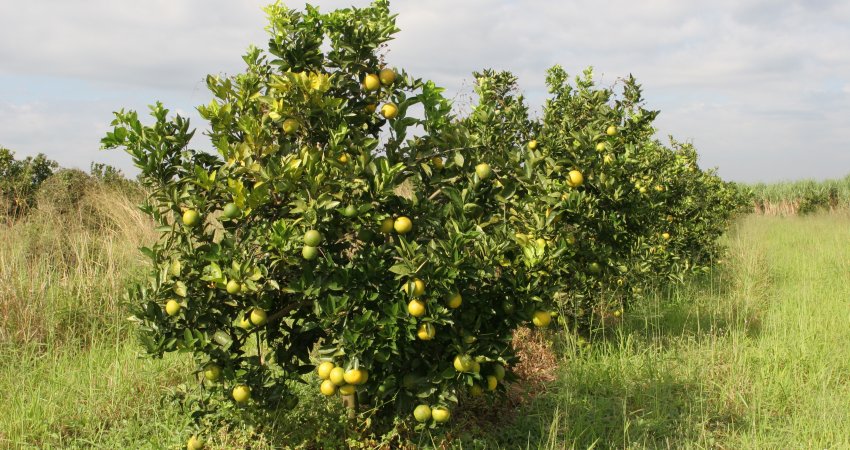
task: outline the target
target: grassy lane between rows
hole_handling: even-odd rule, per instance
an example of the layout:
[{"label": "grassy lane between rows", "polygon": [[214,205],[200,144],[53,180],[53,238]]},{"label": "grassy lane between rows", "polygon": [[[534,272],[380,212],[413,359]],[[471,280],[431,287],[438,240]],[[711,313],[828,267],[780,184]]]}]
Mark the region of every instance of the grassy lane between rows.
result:
[{"label": "grassy lane between rows", "polygon": [[562,363],[558,379],[504,435],[495,439],[504,448],[714,448],[737,449],[850,448],[850,349],[850,245],[850,219],[845,213],[818,216],[789,218],[747,217],[729,234],[729,256],[708,277],[668,291],[630,312],[624,325],[603,341],[595,341],[588,350],[576,350]]},{"label": "grassy lane between rows", "polygon": [[[850,215],[835,213],[828,215],[786,218],[750,216],[742,220],[728,236],[729,256],[710,274],[658,295],[627,313],[624,323],[588,346],[576,346],[571,339],[553,339],[561,361],[542,391],[518,408],[489,408],[505,417],[478,421],[460,414],[451,433],[454,448],[718,448],[733,449],[850,448],[850,295]],[[17,226],[0,229],[0,312],[3,318],[0,340],[0,448],[176,448],[182,444],[187,421],[175,400],[189,379],[187,355],[176,354],[159,361],[142,358],[132,338],[126,308],[118,301],[123,284],[139,266],[134,247],[148,237],[130,231],[130,224],[90,233],[70,228],[67,223],[30,223],[30,233]],[[255,449],[303,442],[302,448],[332,448],[344,442],[342,422],[324,414],[329,407],[307,386],[297,411],[280,419],[274,433],[259,437],[248,427],[214,439],[224,447],[237,448],[251,442]],[[419,435],[421,447],[441,446],[438,436]]]}]

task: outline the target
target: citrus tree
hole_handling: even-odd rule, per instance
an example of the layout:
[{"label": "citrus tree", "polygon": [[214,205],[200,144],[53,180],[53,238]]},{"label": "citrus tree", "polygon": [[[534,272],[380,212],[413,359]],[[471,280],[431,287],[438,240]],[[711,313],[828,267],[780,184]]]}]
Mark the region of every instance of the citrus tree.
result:
[{"label": "citrus tree", "polygon": [[[118,111],[102,146],[123,149],[132,156],[150,196],[143,208],[158,224],[162,239],[143,252],[153,261],[149,275],[130,291],[143,344],[154,357],[177,350],[193,354],[202,394],[194,417],[213,412],[228,414],[255,408],[291,408],[298,399],[292,392],[293,384],[308,382],[327,397],[342,396],[352,415],[381,429],[401,420],[432,427],[449,420],[459,398],[502,390],[516,359],[511,346],[512,332],[522,324],[548,327],[558,306],[563,324],[586,331],[597,319],[619,314],[645,290],[707,265],[718,252],[717,242],[739,202],[734,190],[711,172],[698,170],[694,148],[673,142],[671,149],[654,140],[656,112],[644,109],[640,87],[632,77],[618,82],[617,90],[596,86],[589,70],[572,84],[563,68],[553,67],[546,78],[550,93],[541,118],[532,118],[511,73],[489,71],[475,73],[478,101],[468,116],[457,117],[439,87],[388,64],[382,50],[398,29],[386,1],[378,0],[365,9],[351,8],[324,13],[312,7],[296,12],[277,3],[267,8],[269,40],[267,52],[251,47],[244,56],[245,72],[232,76],[208,76],[211,101],[199,107],[214,153],[194,150],[190,122],[159,104],[151,107],[152,123],[144,124],[135,111]],[[192,436],[189,448],[202,448],[202,437]]]},{"label": "citrus tree", "polygon": [[267,7],[270,39],[267,53],[251,47],[245,55],[246,71],[231,77],[209,76],[206,83],[214,99],[197,109],[210,125],[209,137],[217,154],[192,149],[190,121],[157,104],[151,107],[152,124],[144,124],[135,111],[118,111],[102,146],[123,149],[131,155],[151,196],[143,209],[158,222],[161,239],[145,251],[154,265],[146,280],[130,292],[146,350],[156,356],[177,350],[193,353],[206,396],[197,414],[248,407],[287,408],[297,401],[291,385],[309,380],[326,396],[343,395],[353,410],[375,422],[400,417],[432,426],[448,420],[459,393],[474,395],[498,389],[515,357],[510,345],[512,330],[536,317],[548,324],[548,302],[540,296],[527,296],[529,274],[505,213],[515,194],[507,168],[481,147],[470,145],[467,131],[458,125],[440,88],[385,63],[380,50],[397,30],[386,0],[368,6],[323,13],[309,6],[302,13],[277,4]]},{"label": "citrus tree", "polygon": [[531,283],[527,295],[556,300],[564,316],[564,322],[584,331],[594,327],[594,322],[621,315],[624,308],[646,290],[670,281],[680,281],[686,273],[705,269],[719,251],[716,242],[743,201],[737,191],[710,171],[698,170],[694,148],[674,141],[671,149],[655,140],[653,122],[659,112],[645,109],[640,87],[632,76],[617,83],[618,90],[596,86],[589,69],[572,84],[565,71],[557,65],[546,76],[550,94],[540,119],[531,118],[512,74],[487,71],[476,74],[479,102],[463,121],[473,146],[481,146],[504,158],[500,161],[513,175],[514,188],[521,201],[512,202],[508,211],[516,244],[535,257],[536,267],[526,264]]},{"label": "citrus tree", "polygon": [[35,195],[41,184],[51,176],[58,167],[56,162],[48,159],[45,155],[39,154],[34,157],[27,157],[21,160],[17,160],[13,151],[0,146],[0,215],[14,218],[23,215],[35,202]]}]

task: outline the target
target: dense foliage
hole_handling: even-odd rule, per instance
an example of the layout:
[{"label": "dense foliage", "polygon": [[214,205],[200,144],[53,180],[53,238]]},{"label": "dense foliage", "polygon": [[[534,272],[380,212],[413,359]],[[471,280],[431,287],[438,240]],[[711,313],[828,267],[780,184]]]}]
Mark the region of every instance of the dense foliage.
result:
[{"label": "dense foliage", "polygon": [[178,350],[193,352],[206,394],[199,403],[198,414],[257,406],[286,409],[296,401],[291,387],[317,368],[317,389],[330,396],[340,392],[362,420],[388,427],[398,417],[434,426],[448,419],[459,396],[503,389],[515,359],[511,345],[512,331],[526,322],[545,328],[558,308],[562,324],[585,330],[606,313],[617,314],[644,289],[707,266],[718,250],[715,243],[740,202],[736,191],[712,173],[698,170],[694,148],[674,142],[668,147],[653,139],[655,112],[643,108],[639,85],[631,78],[622,81],[622,94],[594,85],[589,70],[572,85],[561,67],[550,69],[547,79],[551,94],[541,120],[531,117],[511,74],[486,71],[475,75],[479,102],[468,117],[456,117],[439,87],[386,64],[380,51],[397,30],[387,2],[323,13],[309,6],[303,13],[276,4],[268,7],[270,39],[268,53],[252,47],[244,57],[246,72],[231,77],[209,76],[206,81],[214,99],[197,109],[212,127],[209,136],[218,154],[191,149],[191,124],[158,104],[150,108],[154,123],[145,126],[134,111],[119,111],[102,145],[130,153],[151,196],[143,209],[157,222],[163,238],[145,251],[155,265],[146,282],[130,292],[145,347],[152,356]]},{"label": "dense foliage", "polygon": [[713,171],[700,171],[696,165],[697,153],[691,145],[672,141],[670,148],[653,139],[656,130],[651,125],[658,112],[643,109],[640,87],[632,77],[620,81],[621,93],[595,86],[589,69],[572,85],[563,69],[556,66],[549,71],[547,81],[551,97],[546,103],[542,120],[532,120],[521,96],[516,96],[516,79],[510,73],[476,73],[480,103],[463,123],[476,147],[504,157],[498,161],[521,193],[511,209],[516,241],[530,254],[539,255],[534,276],[537,296],[556,299],[567,320],[584,330],[608,316],[621,314],[622,307],[647,289],[696,270],[704,270],[718,251],[717,240],[733,216],[746,202],[733,185],[722,181]]},{"label": "dense foliage", "polygon": [[42,154],[20,160],[15,159],[15,154],[10,150],[0,146],[0,217],[5,216],[17,217],[23,214],[34,205],[35,195],[40,185],[58,168],[58,164]]}]

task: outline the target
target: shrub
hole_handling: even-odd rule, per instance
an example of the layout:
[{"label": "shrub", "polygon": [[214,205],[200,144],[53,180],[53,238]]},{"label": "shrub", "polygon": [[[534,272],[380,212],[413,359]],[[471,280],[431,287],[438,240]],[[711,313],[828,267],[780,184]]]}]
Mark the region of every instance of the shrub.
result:
[{"label": "shrub", "polygon": [[91,176],[78,169],[61,169],[46,179],[36,193],[35,198],[39,209],[60,216],[67,216],[71,214],[87,214],[81,210],[81,202],[83,198],[96,182]]},{"label": "shrub", "polygon": [[531,119],[512,74],[486,71],[476,74],[477,103],[468,117],[455,118],[441,88],[387,65],[380,51],[397,30],[386,0],[362,9],[350,8],[324,14],[309,6],[303,13],[275,4],[268,8],[270,40],[268,54],[251,47],[244,57],[246,72],[231,77],[209,76],[206,83],[214,99],[197,109],[212,127],[209,135],[217,155],[192,149],[190,123],[158,104],[151,107],[152,125],[143,124],[135,111],[119,111],[102,145],[127,151],[141,171],[140,180],[150,195],[143,210],[156,221],[163,238],[145,251],[154,264],[145,283],[130,290],[143,345],[152,356],[179,350],[193,353],[205,391],[194,417],[219,412],[236,416],[248,406],[290,409],[298,400],[292,388],[316,369],[315,388],[329,397],[341,392],[353,415],[379,432],[401,422],[417,427],[438,426],[461,397],[504,389],[503,380],[513,381],[511,335],[520,324],[550,325],[553,304],[561,306],[560,324],[587,331],[597,318],[622,310],[644,290],[706,266],[718,250],[715,241],[733,215],[738,193],[712,172],[698,170],[694,148],[674,141],[668,147],[652,139],[655,112],[644,109],[639,85],[631,78],[622,81],[622,93],[596,86],[589,70],[573,84],[560,66],[548,71],[550,95],[542,120]]},{"label": "shrub", "polygon": [[[212,366],[221,376],[205,383],[212,396],[201,405],[204,410],[234,410],[250,404],[271,408],[287,407],[297,400],[291,389],[320,362],[328,362],[350,375],[322,388],[325,393],[354,390],[353,403],[369,404],[361,410],[377,428],[392,425],[394,417],[410,418],[417,404],[451,407],[462,393],[497,387],[486,377],[502,377],[514,358],[510,344],[512,331],[539,311],[548,311],[551,301],[528,294],[534,281],[503,214],[511,193],[509,173],[488,169],[487,162],[504,158],[469,149],[438,86],[384,65],[377,51],[397,31],[385,1],[364,9],[344,9],[324,15],[309,7],[304,14],[276,5],[269,8],[272,59],[252,47],[245,56],[247,72],[228,78],[209,76],[206,82],[215,99],[198,109],[212,127],[210,134],[218,156],[190,149],[189,121],[171,116],[162,105],[152,106],[153,126],[142,125],[135,112],[117,112],[113,129],[103,141],[105,148],[121,147],[131,154],[151,195],[146,210],[158,223],[164,239],[146,251],[156,267],[145,284],[132,292],[144,345],[152,355],[179,350],[194,352],[199,373]],[[407,113],[417,107],[425,112],[421,119]]]},{"label": "shrub", "polygon": [[0,146],[0,215],[17,217],[25,213],[33,206],[35,194],[41,184],[58,168],[58,164],[54,161],[47,159],[45,155],[39,154],[34,157],[28,157],[22,160],[16,160],[12,151]]}]

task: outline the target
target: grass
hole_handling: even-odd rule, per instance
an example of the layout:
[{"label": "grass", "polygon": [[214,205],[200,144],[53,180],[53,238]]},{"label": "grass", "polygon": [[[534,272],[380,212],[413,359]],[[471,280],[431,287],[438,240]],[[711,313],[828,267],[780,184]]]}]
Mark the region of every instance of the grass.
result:
[{"label": "grass", "polygon": [[[729,258],[708,277],[659,295],[629,313],[623,326],[586,350],[568,350],[556,383],[487,448],[693,448],[776,449],[789,448],[850,448],[850,384],[850,351],[842,344],[850,339],[850,314],[847,307],[850,254],[850,219],[845,213],[795,218],[748,217],[731,233]],[[517,430],[526,430],[526,446]]]},{"label": "grass", "polygon": [[153,361],[136,358],[138,351],[132,339],[122,292],[126,283],[140,272],[141,260],[136,248],[154,238],[151,226],[133,209],[131,201],[118,193],[103,189],[92,189],[86,196],[86,214],[34,213],[24,221],[0,227],[0,317],[4,326],[0,329],[0,393],[0,407],[5,413],[0,416],[0,447],[23,448],[64,448],[94,445],[113,435],[122,434],[114,442],[133,442],[134,438],[162,435],[162,431],[153,429],[163,411],[158,408],[161,392],[156,381],[172,380],[185,375],[175,360]]},{"label": "grass", "polygon": [[[709,275],[655,295],[628,312],[622,324],[588,346],[577,346],[571,338],[551,335],[559,362],[552,372],[553,380],[516,407],[485,405],[457,413],[450,446],[463,449],[518,448],[714,448],[850,448],[850,349],[850,316],[845,299],[850,298],[850,215],[837,213],[785,218],[750,216],[740,221],[728,236],[729,256]],[[192,364],[187,354],[175,354],[158,361],[143,357],[133,339],[122,288],[144,268],[135,248],[155,238],[148,223],[133,211],[130,200],[106,191],[93,190],[85,217],[36,212],[23,222],[0,226],[0,435],[0,448],[178,448],[185,444],[188,422],[180,407],[181,394],[191,381]],[[281,417],[263,433],[249,426],[222,432],[213,439],[217,448],[270,448],[301,442],[301,448],[343,447],[344,431],[338,408],[323,401],[311,386],[300,391],[301,404],[293,413]],[[443,436],[425,433],[414,438],[421,447],[441,446]]]}]

